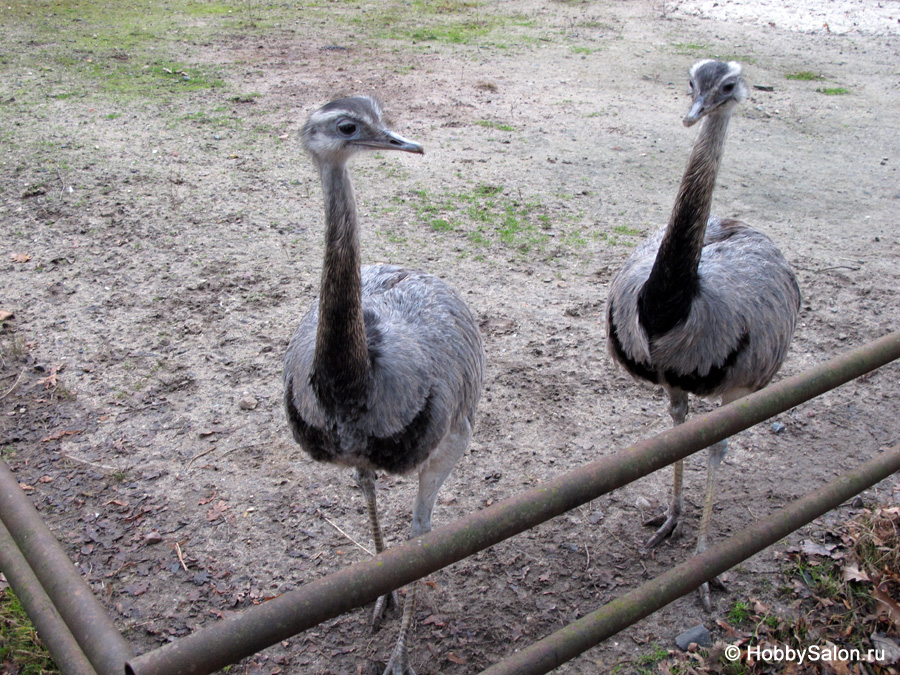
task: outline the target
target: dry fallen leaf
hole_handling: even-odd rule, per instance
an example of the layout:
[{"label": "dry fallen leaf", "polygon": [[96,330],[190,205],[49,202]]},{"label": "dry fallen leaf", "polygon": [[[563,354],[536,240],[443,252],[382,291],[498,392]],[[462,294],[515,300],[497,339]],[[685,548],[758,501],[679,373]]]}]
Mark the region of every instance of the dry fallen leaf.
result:
[{"label": "dry fallen leaf", "polygon": [[76,435],[85,430],[80,429],[78,430],[69,430],[61,431],[43,438],[40,442],[48,442],[53,440],[57,440],[65,436],[70,435]]},{"label": "dry fallen leaf", "polygon": [[849,564],[843,567],[843,576],[845,581],[855,581],[866,582],[870,581],[868,574],[860,570],[857,564]]},{"label": "dry fallen leaf", "polygon": [[229,505],[224,500],[220,500],[213,508],[208,511],[206,518],[208,522],[212,522],[220,518],[229,507]]},{"label": "dry fallen leaf", "polygon": [[65,364],[61,363],[51,367],[47,376],[38,380],[38,384],[43,384],[47,390],[55,389],[58,385],[58,373],[64,368]]},{"label": "dry fallen leaf", "polygon": [[27,262],[31,260],[31,255],[26,253],[13,253],[9,255],[12,261],[12,262],[19,263],[23,263]]},{"label": "dry fallen leaf", "polygon": [[895,625],[900,626],[900,605],[890,596],[886,590],[887,584],[876,579],[874,580],[876,584],[872,591],[872,595],[883,607],[890,619]]},{"label": "dry fallen leaf", "polygon": [[0,310],[0,322],[5,321],[14,317],[14,314],[11,312],[3,310]]},{"label": "dry fallen leaf", "polygon": [[465,665],[467,662],[463,659],[452,652],[447,655],[447,659],[453,663],[460,665]]}]

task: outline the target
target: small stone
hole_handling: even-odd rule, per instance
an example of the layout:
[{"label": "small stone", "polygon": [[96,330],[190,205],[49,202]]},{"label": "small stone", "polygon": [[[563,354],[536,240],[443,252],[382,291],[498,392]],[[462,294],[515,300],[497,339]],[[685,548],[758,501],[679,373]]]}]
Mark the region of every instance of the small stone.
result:
[{"label": "small stone", "polygon": [[160,543],[164,540],[163,539],[160,533],[156,531],[152,531],[144,536],[144,543],[148,545],[152,545]]},{"label": "small stone", "polygon": [[676,645],[683,651],[687,651],[690,645],[694,643],[701,647],[711,647],[712,643],[711,636],[708,630],[701,624],[700,624],[689,629],[676,637],[675,640]]},{"label": "small stone", "polygon": [[771,427],[773,432],[777,434],[783,432],[786,428],[786,426],[782,423],[778,422],[774,422]]},{"label": "small stone", "polygon": [[256,409],[258,405],[257,399],[251,396],[247,396],[242,398],[239,402],[239,406],[241,410],[247,410],[247,411]]}]

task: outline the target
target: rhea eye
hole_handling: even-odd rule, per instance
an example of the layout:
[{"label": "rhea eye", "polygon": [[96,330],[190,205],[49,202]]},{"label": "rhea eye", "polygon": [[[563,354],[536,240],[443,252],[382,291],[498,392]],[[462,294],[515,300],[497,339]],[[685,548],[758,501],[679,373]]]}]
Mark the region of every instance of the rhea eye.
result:
[{"label": "rhea eye", "polygon": [[340,133],[344,136],[349,137],[353,135],[357,129],[357,125],[354,123],[349,121],[345,121],[338,124],[337,128]]},{"label": "rhea eye", "polygon": [[733,83],[729,83],[724,85],[722,89],[725,94],[730,94],[734,90],[735,84]]},{"label": "rhea eye", "polygon": [[689,80],[689,87],[690,91],[693,91],[694,89],[694,84],[692,80]]}]

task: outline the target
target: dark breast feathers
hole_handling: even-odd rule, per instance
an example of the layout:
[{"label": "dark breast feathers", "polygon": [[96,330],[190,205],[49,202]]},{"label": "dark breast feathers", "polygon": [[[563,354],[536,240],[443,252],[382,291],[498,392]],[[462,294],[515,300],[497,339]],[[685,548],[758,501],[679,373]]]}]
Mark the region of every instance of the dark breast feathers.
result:
[{"label": "dark breast feathers", "polygon": [[315,306],[302,320],[287,352],[284,377],[286,413],[295,439],[314,460],[405,474],[423,462],[446,434],[452,418],[462,410],[474,412],[480,390],[483,359],[477,327],[461,299],[443,281],[426,274],[391,266],[363,267],[363,308],[370,369],[364,392],[326,403],[329,397],[319,397],[309,375],[313,360],[318,310]]}]

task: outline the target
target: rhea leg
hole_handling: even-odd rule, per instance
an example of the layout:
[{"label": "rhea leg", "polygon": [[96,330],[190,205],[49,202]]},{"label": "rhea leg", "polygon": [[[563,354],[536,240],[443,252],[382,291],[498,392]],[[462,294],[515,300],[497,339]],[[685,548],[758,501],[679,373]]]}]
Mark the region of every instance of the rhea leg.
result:
[{"label": "rhea leg", "polygon": [[[695,552],[695,556],[706,550],[714,502],[716,475],[727,450],[728,438],[711,445],[708,450],[708,462],[706,490],[703,509]],[[712,612],[710,596],[710,583],[717,586],[724,588],[723,584],[716,578],[709,583],[705,583],[700,587],[699,592],[702,605],[707,612]],[[722,405],[726,405],[750,393],[749,389],[738,389],[723,393],[721,401]]]},{"label": "rhea leg", "polygon": [[[471,435],[471,426],[468,420],[464,419],[451,429],[419,471],[419,485],[414,508],[410,536],[410,540],[431,531],[431,519],[438,492],[467,446]],[[416,675],[409,664],[407,645],[415,604],[418,581],[410,584],[407,591],[398,639],[383,675]]]},{"label": "rhea leg", "polygon": [[[376,555],[384,551],[384,540],[377,513],[375,481],[375,473],[368,469],[355,468],[355,477],[365,499]],[[396,591],[391,594],[379,597],[375,605],[372,622],[374,629],[379,625],[388,606],[392,604],[398,605]]]},{"label": "rhea leg", "polygon": [[[667,537],[678,538],[681,533],[681,516],[683,509],[683,460],[677,460],[673,466],[674,475],[673,494],[665,520],[661,526],[646,544],[645,548],[649,549],[654,547]],[[683,391],[674,389],[668,391],[670,400],[669,412],[675,426],[684,422],[688,411],[688,394]]]},{"label": "rhea leg", "polygon": [[[694,555],[699,555],[706,550],[709,530],[714,502],[715,484],[717,471],[727,450],[727,438],[710,446],[708,450],[708,465],[705,497],[696,547]],[[705,582],[698,588],[702,605],[707,612],[712,612],[709,583]],[[715,578],[712,583],[720,585],[722,584]]]}]

